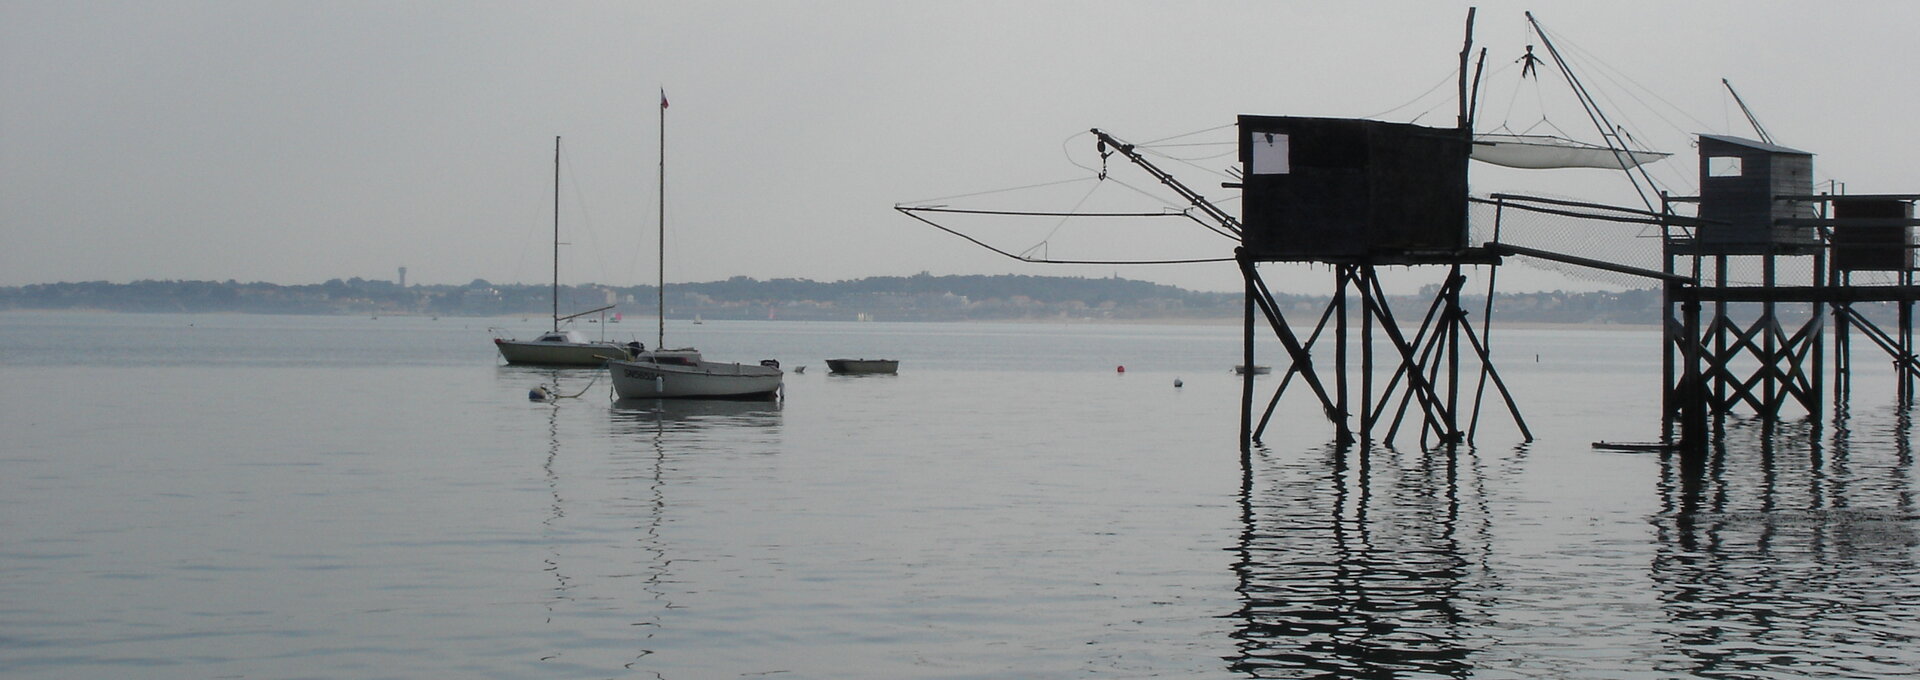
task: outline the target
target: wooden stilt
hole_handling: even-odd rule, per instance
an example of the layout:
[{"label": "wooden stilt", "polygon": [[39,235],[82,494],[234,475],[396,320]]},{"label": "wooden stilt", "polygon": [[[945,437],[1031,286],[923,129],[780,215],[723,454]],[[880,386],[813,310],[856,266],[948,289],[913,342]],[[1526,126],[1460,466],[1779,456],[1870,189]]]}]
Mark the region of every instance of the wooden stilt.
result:
[{"label": "wooden stilt", "polygon": [[1237,253],[1243,274],[1245,290],[1243,322],[1243,364],[1247,368],[1242,377],[1242,405],[1240,423],[1240,445],[1244,466],[1249,465],[1253,435],[1251,425],[1252,419],[1253,373],[1255,344],[1254,325],[1254,312],[1258,290],[1255,284],[1256,273],[1252,261],[1246,257],[1243,250]]},{"label": "wooden stilt", "polygon": [[[1423,444],[1454,445],[1466,440],[1459,414],[1463,408],[1473,407],[1476,420],[1485,384],[1491,380],[1529,442],[1533,435],[1520,417],[1516,400],[1491,364],[1491,357],[1460,304],[1466,278],[1460,265],[1453,266],[1423,315],[1418,330],[1409,336],[1402,332],[1374,266],[1366,263],[1336,264],[1336,292],[1306,339],[1297,337],[1252,264],[1243,262],[1251,310],[1259,310],[1288,353],[1290,364],[1255,425],[1250,390],[1243,388],[1243,411],[1250,444],[1257,441],[1271,421],[1285,392],[1297,378],[1311,387],[1344,444],[1357,435],[1366,442],[1380,438],[1385,423],[1384,441],[1391,442],[1410,411],[1418,418]],[[1330,328],[1334,347],[1332,390],[1325,388],[1311,360],[1311,352]],[[1479,359],[1480,387],[1472,393],[1470,406],[1462,400],[1460,374],[1467,359]],[[1395,368],[1383,384],[1374,380],[1380,368],[1374,363],[1376,325]],[[1349,337],[1351,294],[1359,296],[1359,366],[1353,366]],[[1359,370],[1358,430],[1348,428],[1349,409],[1354,402],[1348,370]],[[1250,330],[1244,342],[1252,342]]]}]

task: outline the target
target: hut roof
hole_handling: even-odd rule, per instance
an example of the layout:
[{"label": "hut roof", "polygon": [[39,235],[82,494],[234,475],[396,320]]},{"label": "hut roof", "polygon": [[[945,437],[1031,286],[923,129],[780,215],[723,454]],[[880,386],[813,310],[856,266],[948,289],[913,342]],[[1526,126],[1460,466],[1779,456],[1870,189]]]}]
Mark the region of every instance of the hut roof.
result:
[{"label": "hut roof", "polygon": [[1702,133],[1698,135],[1702,139],[1712,140],[1724,143],[1747,147],[1772,153],[1789,154],[1811,156],[1813,153],[1749,139],[1737,137]]}]

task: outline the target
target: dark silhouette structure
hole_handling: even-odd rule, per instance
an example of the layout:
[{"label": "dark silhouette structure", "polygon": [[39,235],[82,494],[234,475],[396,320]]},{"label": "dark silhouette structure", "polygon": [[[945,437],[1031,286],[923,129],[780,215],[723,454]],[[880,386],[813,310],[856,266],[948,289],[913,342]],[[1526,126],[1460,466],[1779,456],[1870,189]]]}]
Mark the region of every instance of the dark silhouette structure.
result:
[{"label": "dark silhouette structure", "polygon": [[[1465,266],[1499,264],[1499,253],[1469,243],[1467,224],[1467,169],[1471,139],[1465,128],[1434,128],[1369,120],[1258,116],[1239,116],[1238,126],[1243,195],[1243,244],[1236,254],[1246,285],[1245,361],[1252,366],[1256,310],[1288,352],[1291,364],[1256,425],[1252,416],[1252,376],[1245,382],[1243,445],[1259,439],[1285,389],[1298,377],[1315,393],[1341,441],[1380,436],[1390,441],[1413,412],[1423,442],[1454,444],[1470,438],[1472,417],[1463,410],[1463,393],[1469,389],[1473,417],[1489,380],[1498,389],[1524,433],[1526,425],[1492,365],[1481,331],[1474,331],[1460,302]],[[1303,339],[1281,313],[1257,266],[1269,262],[1310,262],[1330,265],[1335,271],[1334,294],[1318,322]],[[1414,332],[1409,336],[1379,282],[1380,267],[1443,267],[1446,273]],[[1334,347],[1331,381],[1322,378],[1309,353],[1324,338]],[[1478,385],[1468,388],[1461,380],[1462,361],[1478,362]],[[1376,386],[1374,365],[1381,358],[1396,368],[1389,379]],[[1348,339],[1359,334],[1357,367],[1350,360]],[[1384,357],[1375,356],[1375,346],[1385,346]]]},{"label": "dark silhouette structure", "polygon": [[[1778,419],[1791,404],[1814,416],[1822,412],[1828,313],[1833,317],[1834,398],[1844,400],[1851,384],[1854,332],[1866,336],[1893,361],[1899,403],[1911,404],[1920,371],[1915,355],[1912,309],[1920,291],[1915,284],[1913,203],[1920,195],[1859,195],[1815,194],[1812,178],[1812,154],[1762,141],[1712,135],[1699,136],[1700,196],[1664,198],[1668,234],[1664,241],[1667,272],[1683,271],[1700,285],[1669,287],[1666,366],[1668,414],[1690,401],[1701,400],[1713,414],[1724,415],[1745,407],[1769,420]],[[1889,333],[1853,308],[1857,303],[1890,302],[1898,307],[1896,328]],[[1690,329],[1684,321],[1688,305],[1712,309],[1707,324]],[[1865,272],[1883,272],[1892,285],[1856,283],[1855,275]],[[1697,218],[1680,217],[1677,207],[1697,202]]]}]

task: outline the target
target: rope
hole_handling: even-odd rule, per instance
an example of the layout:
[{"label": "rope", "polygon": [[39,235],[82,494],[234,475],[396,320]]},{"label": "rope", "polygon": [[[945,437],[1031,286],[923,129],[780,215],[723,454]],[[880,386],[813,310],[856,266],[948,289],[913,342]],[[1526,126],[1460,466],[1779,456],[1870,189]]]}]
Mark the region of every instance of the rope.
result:
[{"label": "rope", "polygon": [[537,388],[546,395],[546,401],[556,401],[560,399],[573,399],[581,397],[585,392],[589,390],[597,380],[600,372],[596,372],[596,374],[582,390],[573,394],[562,394],[557,391],[561,388],[556,380],[551,389],[545,385],[541,385]]},{"label": "rope", "polygon": [[[1448,74],[1426,91],[1407,101],[1381,112],[1368,116],[1364,116],[1365,119],[1381,119],[1388,115],[1408,108],[1418,103],[1441,88],[1458,82],[1459,68],[1454,68],[1449,70]],[[1430,107],[1420,115],[1431,112],[1434,107]]]},{"label": "rope", "polygon": [[[961,238],[975,245],[1008,258],[1032,263],[1113,265],[1184,264],[1233,261],[1232,257],[1177,259],[1105,260],[1053,259],[1049,252],[1050,243],[1072,218],[1184,218],[1219,236],[1239,243],[1238,235],[1194,215],[1191,208],[1180,206],[1161,194],[1110,176],[1107,160],[1112,151],[1102,148],[1097,167],[1075,157],[1074,151],[1092,132],[1079,132],[1062,139],[1062,153],[1068,163],[1089,173],[1092,177],[1046,182],[898,203],[895,210],[927,225]],[[935,213],[1000,216],[1058,218],[1034,244],[1017,253],[991,245],[979,238],[936,221],[927,215]],[[947,205],[947,201],[1065,185],[1090,180],[1093,184],[1066,210],[1028,210],[960,208]],[[1159,212],[1134,211],[1082,212],[1098,190],[1109,182],[1163,206]],[[1231,151],[1189,157],[1133,146],[1135,152],[1189,165],[1214,175],[1231,178],[1232,174],[1204,168],[1193,161],[1221,158],[1238,152],[1237,142],[1184,142],[1165,146],[1181,148],[1232,147]],[[1237,123],[1163,137],[1154,143],[1178,140],[1237,127]]]},{"label": "rope", "polygon": [[[562,161],[567,176],[572,178],[571,189],[578,213],[580,225],[577,231],[585,237],[584,247],[588,248],[592,254],[592,262],[600,271],[599,279],[606,280],[613,274],[602,256],[605,249],[600,246],[583,191],[583,175],[574,169],[571,155],[562,155]],[[571,241],[563,241],[562,245],[572,245]]]},{"label": "rope", "polygon": [[1169,211],[1153,213],[1092,213],[1045,211],[988,210],[982,209],[960,209],[941,206],[912,206],[901,204],[895,206],[896,210],[941,213],[1014,216],[1061,217],[1160,217],[1180,215],[1181,211]]},{"label": "rope", "polygon": [[[1701,120],[1578,44],[1568,40],[1559,31],[1546,31],[1548,35],[1566,54],[1578,57],[1583,71],[1591,72],[1610,87],[1605,89],[1587,87],[1589,93],[1606,104],[1608,111],[1614,113],[1617,119],[1624,120],[1627,109],[1619,104],[1623,101],[1635,104],[1634,109],[1651,116],[1668,130],[1691,144],[1694,130],[1725,130],[1728,126],[1710,124]],[[1658,163],[1651,165],[1651,171],[1662,175],[1661,180],[1670,186],[1687,187],[1692,191],[1695,180],[1693,174],[1670,164]],[[1692,130],[1675,122],[1669,112],[1692,122]],[[1616,131],[1623,132],[1639,125],[1616,125]]]},{"label": "rope", "polygon": [[1233,123],[1170,136],[1137,144],[1136,148],[1147,146],[1152,146],[1159,145],[1163,142],[1174,139],[1214,132],[1225,129],[1236,128],[1238,123]]},{"label": "rope", "polygon": [[[1231,174],[1200,165],[1195,161],[1221,158],[1237,154],[1239,145],[1237,141],[1202,142],[1190,144],[1164,145],[1158,148],[1176,147],[1225,146],[1230,150],[1215,154],[1193,157],[1182,157],[1163,152],[1144,144],[1134,144],[1134,150],[1141,154],[1184,164],[1212,175],[1232,179]],[[1082,137],[1092,136],[1084,131],[1068,137],[1062,141],[1062,154],[1071,165],[1095,174],[1098,179],[1112,179],[1105,170],[1105,155],[1101,156],[1102,167],[1097,168],[1077,161],[1071,151]],[[1237,127],[1237,123],[1168,137],[1162,139],[1175,139]],[[1147,194],[1157,200],[1165,201],[1159,197]]]},{"label": "rope", "polygon": [[[999,189],[993,189],[970,193],[930,198],[904,202],[900,205],[911,204],[923,204],[938,201],[945,201],[962,198],[969,198],[987,195],[1069,184],[1079,182],[1098,181],[1083,177],[1052,181]],[[942,206],[920,206],[926,208],[944,207]]]},{"label": "rope", "polygon": [[[1070,216],[1061,216],[1052,229],[1033,246],[1022,252],[1023,257],[1037,249],[1041,249],[1045,252],[1044,248],[1055,234],[1063,227]],[[1097,182],[1088,189],[1069,211],[1077,212],[1100,186]],[[1102,171],[1103,179],[1106,173]]]},{"label": "rope", "polygon": [[[921,211],[937,212],[938,210],[900,206],[895,206],[896,210],[916,220],[970,242],[982,248],[1009,258],[1026,262],[1045,264],[1140,265],[1187,264],[1234,261],[1233,257],[1191,259],[1163,260],[1071,260],[1035,259],[1021,256],[995,247],[966,234],[923,217],[917,213]],[[1179,216],[1199,222],[1198,218],[1181,212]]]}]

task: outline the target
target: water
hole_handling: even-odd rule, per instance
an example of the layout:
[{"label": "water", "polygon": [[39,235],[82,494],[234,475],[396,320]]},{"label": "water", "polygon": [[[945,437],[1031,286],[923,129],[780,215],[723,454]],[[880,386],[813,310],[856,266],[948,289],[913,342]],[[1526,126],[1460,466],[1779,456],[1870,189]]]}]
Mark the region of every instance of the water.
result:
[{"label": "water", "polygon": [[[610,403],[594,373],[497,366],[483,320],[19,313],[0,315],[0,433],[0,675],[10,678],[786,677],[790,678],[1339,677],[1635,678],[1912,677],[1920,651],[1920,510],[1916,512],[1911,413],[1889,405],[1887,381],[1863,356],[1849,412],[1772,428],[1729,420],[1720,461],[1694,473],[1659,455],[1593,451],[1590,441],[1655,438],[1659,338],[1645,331],[1503,330],[1492,341],[1538,442],[1523,445],[1502,411],[1483,414],[1479,445],[1451,456],[1412,445],[1340,451],[1306,391],[1290,394],[1248,469],[1237,452],[1239,328],[1231,326],[716,322],[670,327],[668,344],[696,344],[719,359],[779,358],[791,371],[784,403]],[[821,358],[880,355],[902,360],[900,376],[830,377]],[[581,399],[529,403],[528,388],[555,382]],[[650,323],[610,328],[652,344]]]}]

